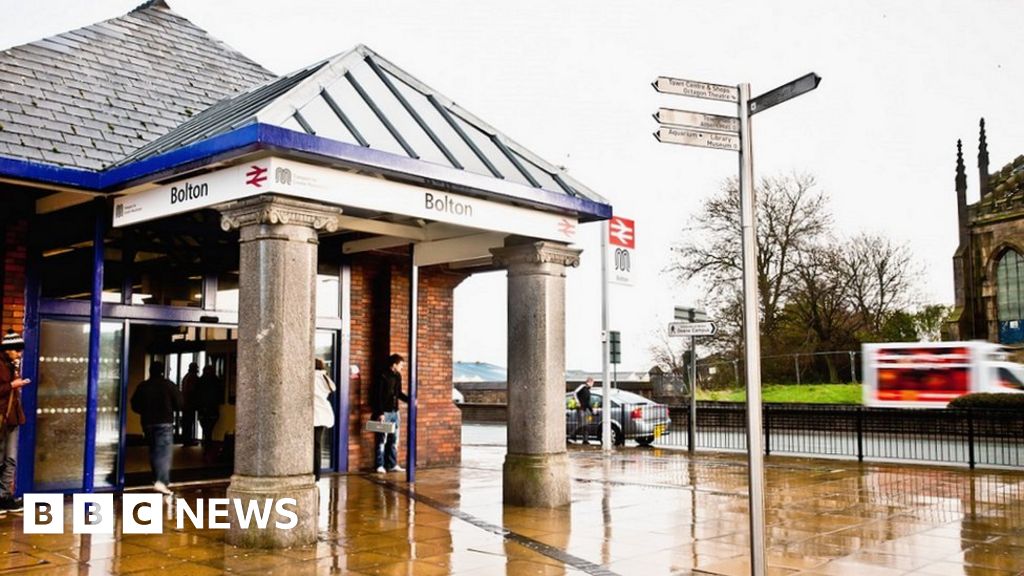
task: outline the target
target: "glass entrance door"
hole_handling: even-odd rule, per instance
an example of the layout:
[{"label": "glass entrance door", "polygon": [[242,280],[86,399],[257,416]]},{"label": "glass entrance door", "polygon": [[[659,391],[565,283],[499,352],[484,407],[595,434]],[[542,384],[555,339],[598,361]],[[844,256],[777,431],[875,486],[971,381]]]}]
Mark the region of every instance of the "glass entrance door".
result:
[{"label": "glass entrance door", "polygon": [[[85,445],[89,343],[89,321],[41,320],[40,325],[40,339],[36,418],[36,444],[34,464],[34,489],[40,491],[77,489],[82,487]],[[121,322],[105,322],[101,324],[99,386],[95,454],[94,485],[99,488],[116,486],[119,459],[123,331]]]}]

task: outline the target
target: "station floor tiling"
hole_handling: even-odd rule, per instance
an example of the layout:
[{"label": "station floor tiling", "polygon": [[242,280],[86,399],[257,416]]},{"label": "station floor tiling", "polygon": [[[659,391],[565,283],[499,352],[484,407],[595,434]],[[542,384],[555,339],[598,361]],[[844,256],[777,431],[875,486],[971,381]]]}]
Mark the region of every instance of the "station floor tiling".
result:
[{"label": "station floor tiling", "polygon": [[[621,449],[606,459],[596,447],[571,447],[573,501],[571,506],[551,511],[508,507],[501,505],[501,468],[504,446],[465,446],[460,467],[419,470],[415,485],[406,484],[403,474],[356,474],[325,477],[321,482],[319,541],[313,546],[275,551],[255,551],[226,546],[222,530],[178,528],[166,521],[163,535],[75,535],[69,532],[62,535],[24,535],[21,514],[0,516],[0,574],[146,574],[173,575],[240,574],[465,575],[657,575],[703,573],[730,575],[749,574],[747,472],[743,456],[642,449]],[[883,576],[904,574],[986,576],[1024,574],[1024,471],[999,471],[772,457],[766,462],[768,574]],[[225,483],[179,485],[175,490],[184,499],[222,497]]]}]

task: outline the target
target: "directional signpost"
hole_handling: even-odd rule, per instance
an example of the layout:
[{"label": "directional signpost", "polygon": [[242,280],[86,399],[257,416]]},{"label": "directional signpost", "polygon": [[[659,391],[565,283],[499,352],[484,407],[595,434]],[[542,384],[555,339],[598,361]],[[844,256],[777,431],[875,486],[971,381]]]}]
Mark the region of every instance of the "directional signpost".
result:
[{"label": "directional signpost", "polygon": [[673,337],[692,336],[690,337],[701,336],[713,336],[716,332],[716,325],[712,322],[689,323],[687,322],[674,322],[669,324],[669,335]]},{"label": "directional signpost", "polygon": [[[754,199],[750,116],[815,89],[822,79],[811,73],[751,99],[749,84],[743,83],[735,87],[661,76],[651,84],[659,92],[702,99],[737,103],[737,117],[708,121],[704,113],[660,108],[654,117],[661,125],[654,135],[660,142],[739,151],[740,199],[742,238],[744,302],[743,325],[745,356],[746,360],[748,459],[750,518],[751,573],[757,576],[766,575],[765,549],[764,473],[763,468],[760,351],[756,267],[756,219]],[[717,121],[717,126],[707,125]]]},{"label": "directional signpost", "polygon": [[740,127],[738,118],[727,116],[664,108],[659,108],[654,118],[661,124],[691,127],[703,129],[717,130],[738,133]]},{"label": "directional signpost", "polygon": [[696,408],[697,378],[696,364],[697,360],[696,347],[696,336],[713,336],[716,332],[716,325],[708,320],[705,311],[694,308],[682,307],[674,307],[674,317],[676,321],[669,324],[669,337],[690,337],[689,383],[690,387],[689,417],[687,429],[688,433],[688,450],[691,454],[695,453],[696,440],[697,412]]},{"label": "directional signpost", "polygon": [[660,142],[736,151],[740,151],[740,137],[736,134],[730,134],[704,131],[680,127],[661,126],[655,136]]},{"label": "directional signpost", "polygon": [[669,77],[658,77],[652,85],[659,92],[670,94],[706,99],[730,102],[738,102],[739,92],[737,87]]},{"label": "directional signpost", "polygon": [[819,76],[812,72],[802,77],[783,85],[752,99],[749,104],[749,111],[751,115],[755,114],[800,95],[813,90],[817,87],[821,80]]}]

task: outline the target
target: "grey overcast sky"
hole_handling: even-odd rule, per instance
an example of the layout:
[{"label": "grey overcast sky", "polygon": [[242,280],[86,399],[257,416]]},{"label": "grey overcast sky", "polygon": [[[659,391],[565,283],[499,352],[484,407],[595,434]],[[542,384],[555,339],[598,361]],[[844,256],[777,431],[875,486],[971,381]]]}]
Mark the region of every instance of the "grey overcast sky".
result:
[{"label": "grey overcast sky", "polygon": [[[637,220],[637,286],[612,288],[612,328],[623,331],[623,369],[647,369],[655,331],[669,321],[674,304],[700,304],[703,292],[692,285],[675,286],[664,273],[671,243],[679,240],[699,203],[738,170],[735,153],[660,144],[650,134],[657,128],[651,114],[660,106],[732,114],[733,107],[656,93],[649,84],[658,74],[725,84],[750,83],[755,95],[814,70],[824,78],[818,90],[757,116],[753,122],[755,174],[809,171],[830,195],[839,236],[870,230],[908,244],[925,272],[919,287],[920,303],[953,303],[951,258],[956,243],[956,207],[953,186],[956,139],[964,139],[970,202],[978,197],[976,157],[979,117],[986,117],[992,171],[1024,152],[1024,118],[1018,105],[1024,89],[1024,2],[997,0],[907,2],[853,1],[746,2],[725,0],[533,0],[347,1],[169,0],[172,9],[272,70],[285,73],[363,43],[549,161],[566,166],[575,177],[610,200],[619,215]],[[490,273],[467,280],[456,292],[455,359],[505,364],[505,276]],[[39,0],[32,2],[0,0],[5,23],[0,34],[0,48],[19,44],[129,12],[140,0]],[[567,368],[600,369],[599,225],[584,231],[582,266],[568,274]]]}]

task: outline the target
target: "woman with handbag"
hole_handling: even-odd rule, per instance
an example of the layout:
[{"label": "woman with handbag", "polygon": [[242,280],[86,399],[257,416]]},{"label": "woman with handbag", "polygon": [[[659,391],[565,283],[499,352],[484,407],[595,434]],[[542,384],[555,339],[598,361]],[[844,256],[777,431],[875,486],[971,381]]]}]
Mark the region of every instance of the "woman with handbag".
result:
[{"label": "woman with handbag", "polygon": [[314,447],[313,462],[315,479],[319,482],[321,471],[321,460],[323,437],[326,429],[333,427],[335,423],[335,415],[328,396],[335,391],[336,386],[327,373],[325,363],[318,357],[315,361],[314,384]]}]

